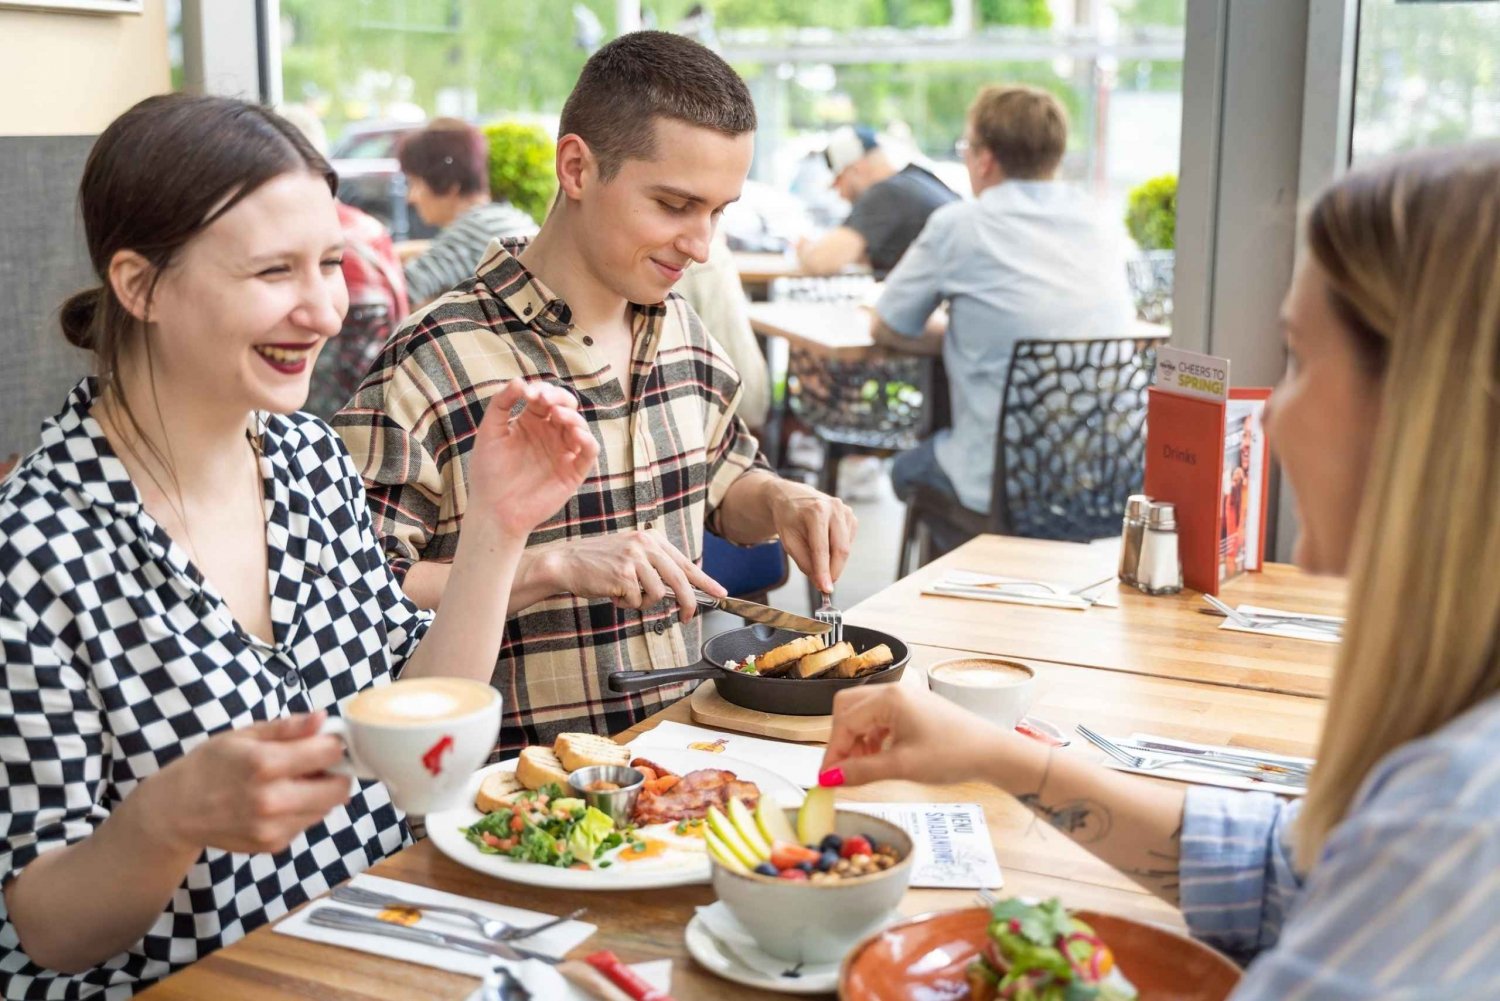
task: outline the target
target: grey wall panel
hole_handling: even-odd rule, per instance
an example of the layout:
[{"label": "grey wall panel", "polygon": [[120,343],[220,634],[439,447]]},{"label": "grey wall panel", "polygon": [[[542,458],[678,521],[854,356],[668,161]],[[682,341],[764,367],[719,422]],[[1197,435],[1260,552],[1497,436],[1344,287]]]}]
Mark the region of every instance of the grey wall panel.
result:
[{"label": "grey wall panel", "polygon": [[94,136],[70,137],[0,137],[0,466],[11,453],[25,453],[35,447],[40,421],[55,413],[71,385],[90,370],[90,357],[65,343],[57,326],[57,309],[65,297],[92,282],[76,206],[77,186]]}]

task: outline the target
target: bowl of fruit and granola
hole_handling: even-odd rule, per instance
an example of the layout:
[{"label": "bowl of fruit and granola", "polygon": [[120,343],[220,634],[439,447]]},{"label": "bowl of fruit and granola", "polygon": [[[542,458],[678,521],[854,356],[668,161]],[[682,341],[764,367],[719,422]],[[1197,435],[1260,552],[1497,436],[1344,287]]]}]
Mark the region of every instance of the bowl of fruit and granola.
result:
[{"label": "bowl of fruit and granola", "polygon": [[712,883],[719,898],[765,953],[792,963],[825,963],[839,961],[851,947],[887,922],[905,894],[910,879],[913,845],[910,836],[895,824],[854,811],[836,809],[832,789],[812,789],[800,810],[785,810],[763,799],[753,812],[733,799],[727,811],[710,810],[704,837],[713,866]]}]

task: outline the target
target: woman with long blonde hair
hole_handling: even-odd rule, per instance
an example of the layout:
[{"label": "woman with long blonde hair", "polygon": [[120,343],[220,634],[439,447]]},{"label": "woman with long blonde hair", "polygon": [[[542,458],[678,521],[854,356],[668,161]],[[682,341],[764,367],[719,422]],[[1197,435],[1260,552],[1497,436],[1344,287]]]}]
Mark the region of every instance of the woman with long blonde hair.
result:
[{"label": "woman with long blonde hair", "polygon": [[[936,782],[981,775],[1011,792],[1100,856],[1181,909],[1194,934],[1252,962],[1234,999],[1500,998],[1500,698],[1500,482],[1500,146],[1484,145],[1406,156],[1348,175],[1319,198],[1307,222],[1307,249],[1282,308],[1291,366],[1267,409],[1268,432],[1297,495],[1302,527],[1295,558],[1308,571],[1349,575],[1349,615],[1309,793],[1303,803],[1203,787],[1168,787],[1103,769],[987,726],[931,695],[883,685],[840,694],[822,782],[827,786],[896,777]],[[958,729],[976,736],[960,745],[950,739]]]}]

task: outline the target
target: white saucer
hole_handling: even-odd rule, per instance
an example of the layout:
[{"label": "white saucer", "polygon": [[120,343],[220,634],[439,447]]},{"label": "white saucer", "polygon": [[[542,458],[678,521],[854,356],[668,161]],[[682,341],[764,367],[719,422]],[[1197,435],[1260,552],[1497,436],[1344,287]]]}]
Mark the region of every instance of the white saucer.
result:
[{"label": "white saucer", "polygon": [[685,928],[685,943],[690,956],[707,970],[724,979],[747,986],[778,993],[801,995],[825,995],[834,993],[837,989],[841,964],[827,964],[802,968],[797,976],[773,976],[744,965],[709,933],[701,918],[695,914]]}]

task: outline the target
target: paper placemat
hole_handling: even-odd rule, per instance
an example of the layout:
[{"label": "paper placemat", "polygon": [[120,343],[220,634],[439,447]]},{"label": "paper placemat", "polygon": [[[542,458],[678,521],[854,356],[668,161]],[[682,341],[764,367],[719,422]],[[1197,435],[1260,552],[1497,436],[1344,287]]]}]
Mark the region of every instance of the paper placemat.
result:
[{"label": "paper placemat", "polygon": [[[346,908],[374,916],[384,912],[344,905],[325,896],[276,924],[274,931],[295,937],[479,977],[489,972],[491,959],[448,949],[310,924],[309,915],[324,907]],[[521,926],[541,924],[557,915],[509,907],[363,873],[353,878],[350,885],[420,903],[462,907]],[[529,950],[559,958],[591,937],[598,927],[585,921],[570,921],[517,943]],[[423,914],[414,926],[479,939],[479,929],[469,920],[450,915]]]},{"label": "paper placemat", "polygon": [[668,748],[680,750],[704,750],[708,744],[726,756],[752,762],[767,768],[804,788],[816,786],[825,749],[821,746],[785,742],[720,731],[671,721],[667,721],[631,740],[630,747],[637,751],[652,748]]},{"label": "paper placemat", "polygon": [[[1040,588],[1011,590],[996,586],[1037,583],[1033,580],[960,569],[948,571],[944,577],[925,586],[922,594],[1074,610],[1085,610],[1096,605],[1102,607],[1119,607],[1118,582],[1106,582],[1086,591],[1087,598],[1069,593],[1048,593]],[[1089,580],[1075,583],[1045,582],[1065,592],[1088,585]]]},{"label": "paper placemat", "polygon": [[911,887],[961,889],[998,889],[1004,882],[982,807],[974,803],[881,803],[849,802],[840,800],[839,807],[884,819],[900,827],[913,837],[916,852],[910,883]]},{"label": "paper placemat", "polygon": [[[1300,626],[1292,623],[1250,627],[1242,626],[1226,617],[1220,625],[1220,629],[1260,635],[1269,635],[1334,644],[1340,643],[1341,637],[1331,631],[1313,627]],[[1308,618],[1342,625],[1344,621],[1341,617],[1318,615],[1247,605],[1238,605],[1236,611],[1246,614],[1296,614]]]}]

